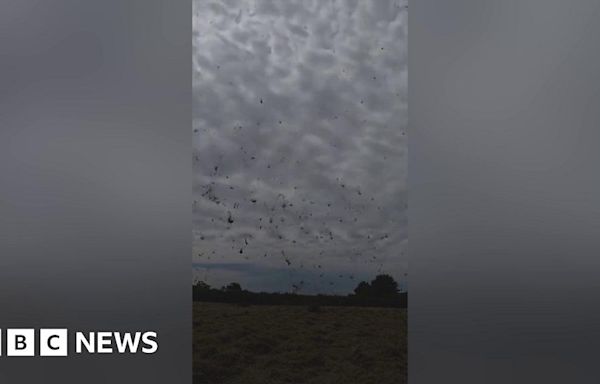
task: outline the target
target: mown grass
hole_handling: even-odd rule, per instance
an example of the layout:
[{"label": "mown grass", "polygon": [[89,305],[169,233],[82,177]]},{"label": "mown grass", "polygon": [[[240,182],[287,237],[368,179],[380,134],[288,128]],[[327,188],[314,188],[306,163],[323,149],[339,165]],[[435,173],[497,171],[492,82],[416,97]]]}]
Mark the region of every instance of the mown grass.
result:
[{"label": "mown grass", "polygon": [[328,307],[310,310],[304,306],[246,306],[195,302],[194,307],[193,346],[194,384],[203,384],[391,384],[406,383],[407,352],[406,343],[406,310],[391,308]]}]

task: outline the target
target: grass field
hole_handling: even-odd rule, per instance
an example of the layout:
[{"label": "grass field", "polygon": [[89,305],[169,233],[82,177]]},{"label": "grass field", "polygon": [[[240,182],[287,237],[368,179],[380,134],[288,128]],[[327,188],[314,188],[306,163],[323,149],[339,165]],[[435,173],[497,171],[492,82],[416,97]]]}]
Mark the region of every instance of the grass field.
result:
[{"label": "grass field", "polygon": [[194,384],[397,384],[406,383],[407,349],[406,309],[388,308],[324,307],[317,312],[308,310],[307,306],[246,306],[195,302],[194,307],[193,348]]}]

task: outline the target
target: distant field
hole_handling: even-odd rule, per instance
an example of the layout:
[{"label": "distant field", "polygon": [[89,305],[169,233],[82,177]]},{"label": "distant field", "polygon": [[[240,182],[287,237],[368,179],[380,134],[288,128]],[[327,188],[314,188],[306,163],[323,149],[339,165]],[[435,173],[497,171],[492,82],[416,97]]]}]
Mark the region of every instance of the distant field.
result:
[{"label": "distant field", "polygon": [[194,384],[397,384],[406,383],[407,351],[406,309],[389,308],[323,307],[320,312],[310,312],[306,306],[247,306],[194,302],[193,348]]}]

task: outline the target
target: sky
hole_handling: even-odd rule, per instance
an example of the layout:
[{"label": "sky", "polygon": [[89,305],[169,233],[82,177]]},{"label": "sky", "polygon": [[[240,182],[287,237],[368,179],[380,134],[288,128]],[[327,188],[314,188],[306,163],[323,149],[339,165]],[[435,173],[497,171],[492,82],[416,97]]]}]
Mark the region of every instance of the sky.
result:
[{"label": "sky", "polygon": [[193,7],[193,267],[195,280],[202,280],[217,288],[234,281],[253,291],[348,294],[362,280],[371,280],[379,273],[390,274],[406,289],[407,253],[407,1],[368,0],[312,0],[292,1],[194,0]]}]

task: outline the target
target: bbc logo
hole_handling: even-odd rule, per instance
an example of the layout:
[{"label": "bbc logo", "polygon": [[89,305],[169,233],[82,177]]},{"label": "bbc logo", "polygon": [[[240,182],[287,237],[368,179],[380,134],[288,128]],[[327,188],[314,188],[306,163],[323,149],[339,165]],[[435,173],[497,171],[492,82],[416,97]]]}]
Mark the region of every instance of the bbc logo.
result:
[{"label": "bbc logo", "polygon": [[[6,356],[36,356],[36,337],[34,329],[6,329]],[[39,329],[39,356],[68,356],[68,329]],[[2,345],[2,339],[3,333],[0,329],[0,345]],[[0,357],[3,351],[0,348]]]},{"label": "bbc logo", "polygon": [[[155,354],[158,350],[157,333],[153,331],[139,332],[114,332],[102,331],[100,332],[75,332],[74,345],[76,354],[86,353],[91,354],[132,353]],[[36,336],[36,329],[6,329],[6,334],[0,328],[0,346],[6,346],[6,356],[24,356],[33,357],[39,352],[39,356],[68,356],[69,352],[68,337],[69,331],[65,329],[40,329]],[[2,339],[5,334],[6,338],[4,344]],[[0,348],[0,357],[3,353],[2,348]],[[39,349],[35,349],[39,344]]]}]

